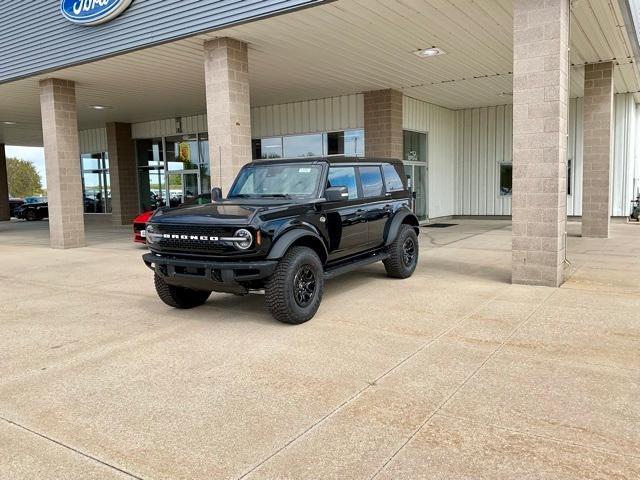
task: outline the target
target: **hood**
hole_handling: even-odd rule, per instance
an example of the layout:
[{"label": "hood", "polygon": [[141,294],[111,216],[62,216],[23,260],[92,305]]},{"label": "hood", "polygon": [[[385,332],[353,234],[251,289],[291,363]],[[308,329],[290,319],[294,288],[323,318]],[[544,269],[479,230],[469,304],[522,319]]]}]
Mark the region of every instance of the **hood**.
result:
[{"label": "hood", "polygon": [[133,223],[146,223],[149,219],[154,213],[154,211],[147,211],[140,214],[134,219]]},{"label": "hood", "polygon": [[148,222],[163,224],[206,224],[229,225],[249,225],[256,214],[281,207],[296,202],[286,199],[232,199],[204,205],[179,207],[171,209],[159,209]]}]

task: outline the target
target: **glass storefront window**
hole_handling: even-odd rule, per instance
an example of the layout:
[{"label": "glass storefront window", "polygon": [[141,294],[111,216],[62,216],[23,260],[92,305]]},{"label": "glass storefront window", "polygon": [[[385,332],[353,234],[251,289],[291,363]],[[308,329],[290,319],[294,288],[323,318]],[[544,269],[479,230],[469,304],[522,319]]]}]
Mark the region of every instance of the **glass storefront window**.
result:
[{"label": "glass storefront window", "polygon": [[199,164],[200,172],[201,193],[205,193],[210,192],[212,187],[211,183],[210,164],[208,133],[202,133],[198,135],[199,141],[199,146],[200,166]]},{"label": "glass storefront window", "polygon": [[108,157],[106,153],[101,153],[97,154],[83,154],[81,157],[84,213],[111,213],[111,194],[109,168]]},{"label": "glass storefront window", "polygon": [[349,130],[344,132],[344,154],[348,156],[364,156],[364,130]]},{"label": "glass storefront window", "polygon": [[500,196],[506,196],[511,195],[512,191],[512,164],[502,163],[504,164],[500,164]]},{"label": "glass storefront window", "polygon": [[350,130],[279,137],[271,137],[252,140],[253,159],[293,158],[336,155],[355,156],[364,156],[364,129]]},{"label": "glass storefront window", "polygon": [[136,143],[137,151],[138,175],[140,202],[140,206],[143,211],[150,210],[154,210],[165,205],[165,193],[166,189],[164,168],[163,145],[162,139],[150,139],[146,140],[138,140]]},{"label": "glass storefront window", "polygon": [[211,186],[208,136],[206,132],[199,134],[189,134],[153,139],[143,139],[136,142],[137,153],[140,205],[142,210],[154,210],[159,207],[168,206],[175,207],[202,193],[210,192]]},{"label": "glass storefront window", "polygon": [[404,130],[403,133],[403,160],[410,161],[427,162],[427,133]]},{"label": "glass storefront window", "polygon": [[283,156],[282,137],[273,137],[271,138],[267,138],[254,140],[254,159],[273,159],[282,158]]},{"label": "glass storefront window", "polygon": [[300,135],[283,137],[283,152],[285,158],[313,157],[315,156],[323,156],[323,134],[312,134],[310,135]]}]

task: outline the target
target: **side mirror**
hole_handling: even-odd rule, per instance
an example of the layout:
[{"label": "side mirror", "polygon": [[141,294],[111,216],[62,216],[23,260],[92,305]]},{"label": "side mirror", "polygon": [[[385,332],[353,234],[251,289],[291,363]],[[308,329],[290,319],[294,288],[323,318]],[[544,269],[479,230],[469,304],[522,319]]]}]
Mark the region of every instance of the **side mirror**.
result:
[{"label": "side mirror", "polygon": [[331,202],[344,201],[348,200],[349,196],[348,189],[346,186],[337,186],[335,187],[330,187],[325,190],[325,196],[326,201]]},{"label": "side mirror", "polygon": [[211,191],[211,198],[212,202],[217,202],[221,200],[222,200],[223,196],[222,189],[219,187],[213,187]]}]

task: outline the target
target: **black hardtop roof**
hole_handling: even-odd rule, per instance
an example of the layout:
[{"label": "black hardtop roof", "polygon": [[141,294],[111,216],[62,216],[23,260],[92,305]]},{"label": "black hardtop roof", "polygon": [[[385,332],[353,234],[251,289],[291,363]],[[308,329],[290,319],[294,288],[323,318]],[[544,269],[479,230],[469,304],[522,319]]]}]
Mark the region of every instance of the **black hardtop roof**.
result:
[{"label": "black hardtop roof", "polygon": [[300,163],[319,164],[381,164],[385,163],[392,164],[402,164],[401,160],[397,159],[348,156],[332,156],[328,157],[307,157],[291,158],[265,159],[255,160],[247,165],[283,164],[287,163],[294,164]]}]

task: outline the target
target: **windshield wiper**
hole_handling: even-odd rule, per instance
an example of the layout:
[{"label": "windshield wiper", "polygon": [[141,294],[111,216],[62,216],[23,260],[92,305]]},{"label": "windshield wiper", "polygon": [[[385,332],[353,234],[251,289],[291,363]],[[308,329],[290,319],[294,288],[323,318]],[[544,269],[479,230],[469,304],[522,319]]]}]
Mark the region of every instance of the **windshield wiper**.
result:
[{"label": "windshield wiper", "polygon": [[261,194],[262,197],[266,197],[281,198],[289,199],[293,198],[288,194],[276,193],[272,194]]},{"label": "windshield wiper", "polygon": [[246,194],[235,194],[228,197],[229,198],[252,198],[253,196],[254,195]]}]

